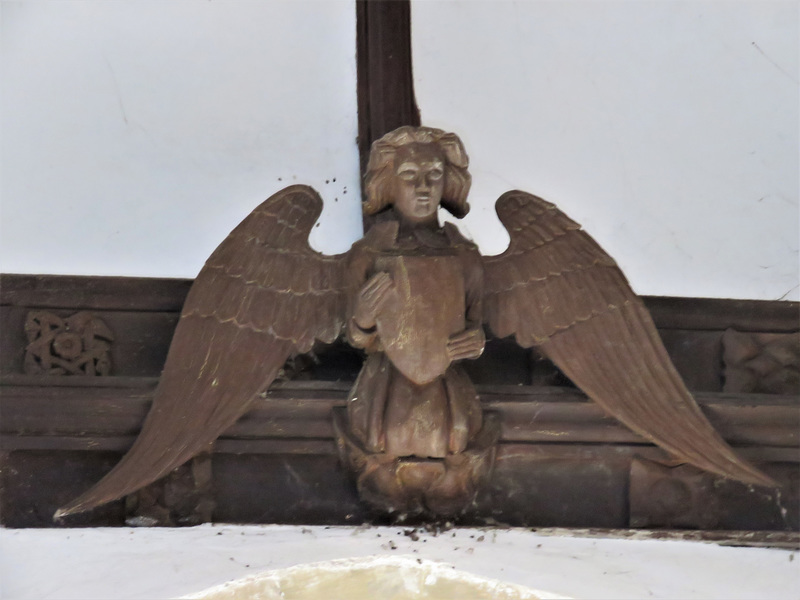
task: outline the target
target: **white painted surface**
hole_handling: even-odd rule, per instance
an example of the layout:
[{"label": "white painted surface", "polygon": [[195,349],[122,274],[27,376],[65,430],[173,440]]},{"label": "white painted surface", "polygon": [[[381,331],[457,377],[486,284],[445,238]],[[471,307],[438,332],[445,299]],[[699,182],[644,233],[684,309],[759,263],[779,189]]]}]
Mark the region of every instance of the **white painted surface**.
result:
[{"label": "white painted surface", "polygon": [[57,2],[1,2],[3,75],[0,272],[194,277],[211,251],[243,217],[268,196],[291,183],[307,183],[320,191],[326,203],[323,224],[313,232],[312,245],[329,253],[344,250],[362,233],[359,202],[344,202],[358,196],[358,178],[354,0],[329,0],[325,2],[171,0],[61,0]]},{"label": "white painted surface", "polygon": [[416,93],[424,124],[458,132],[467,146],[473,172],[472,212],[465,221],[467,231],[486,251],[497,253],[505,247],[508,237],[493,212],[493,201],[505,190],[520,188],[550,200],[584,226],[622,266],[637,292],[644,294],[771,299],[799,299],[798,126],[798,2],[598,1],[587,2],[526,0],[514,2],[418,1],[412,6],[413,46]]},{"label": "white painted surface", "polygon": [[[583,2],[519,2],[414,2],[413,15],[416,90],[425,123],[461,133],[472,158],[475,185],[465,230],[489,253],[502,250],[508,238],[493,213],[493,200],[506,189],[523,188],[557,203],[617,258],[639,293],[717,297],[798,299],[798,5],[793,2]],[[192,277],[226,233],[259,202],[288,183],[303,182],[320,189],[327,205],[311,244],[330,253],[344,250],[360,233],[357,190],[354,6],[352,0],[316,2],[173,0],[61,0],[57,2],[1,1],[3,90],[0,219],[0,272]]]},{"label": "white painted surface", "polygon": [[4,600],[166,598],[189,594],[261,571],[347,557],[408,555],[412,557],[447,563],[469,573],[577,598],[627,599],[656,598],[695,599],[795,599],[800,588],[800,561],[792,551],[726,547],[694,542],[550,537],[518,529],[489,531],[461,529],[439,534],[420,533],[417,542],[404,535],[402,528],[301,527],[277,526],[203,526],[183,529],[52,529],[0,530],[0,595]]}]

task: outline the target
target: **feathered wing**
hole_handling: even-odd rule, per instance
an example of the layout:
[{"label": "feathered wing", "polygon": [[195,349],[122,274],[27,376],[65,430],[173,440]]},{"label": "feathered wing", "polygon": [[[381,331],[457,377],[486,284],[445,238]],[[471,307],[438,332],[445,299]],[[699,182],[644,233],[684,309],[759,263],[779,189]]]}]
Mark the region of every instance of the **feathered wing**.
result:
[{"label": "feathered wing", "polygon": [[322,210],[322,200],[310,186],[291,186],[270,197],[239,224],[209,258],[193,284],[182,311],[151,408],[136,442],[120,462],[93,488],[57,512],[55,517],[85,511],[133,492],[162,477],[209,446],[247,410],[252,399],[268,387],[290,355],[310,351],[315,339],[332,343],[342,330],[346,305],[345,255],[323,256],[308,246],[308,235]]},{"label": "feathered wing", "polygon": [[500,196],[495,208],[511,237],[510,246],[503,254],[484,258],[485,280],[484,317],[495,335],[502,337],[513,335],[522,347],[536,346],[585,393],[628,427],[681,459],[703,469],[750,484],[775,485],[771,479],[737,456],[709,423],[672,364],[649,313],[615,263],[590,236],[552,204],[525,192],[513,191]]}]

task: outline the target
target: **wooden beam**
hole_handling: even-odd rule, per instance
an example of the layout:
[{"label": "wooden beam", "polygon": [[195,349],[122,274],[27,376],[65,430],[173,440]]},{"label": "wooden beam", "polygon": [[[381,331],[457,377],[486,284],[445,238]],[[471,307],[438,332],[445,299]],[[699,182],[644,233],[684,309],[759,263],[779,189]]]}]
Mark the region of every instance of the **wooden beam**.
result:
[{"label": "wooden beam", "polygon": [[420,116],[414,94],[411,49],[411,37],[410,2],[406,0],[357,0],[357,58],[359,133],[359,147],[362,175],[365,171],[371,143],[386,133],[404,125],[420,126]]},{"label": "wooden beam", "polygon": [[[193,280],[189,279],[130,277],[0,274],[0,306],[82,310],[161,312],[180,312]],[[727,327],[743,331],[796,333],[800,328],[800,303],[792,301],[779,301],[649,296],[642,297],[659,329],[700,330],[724,331]]]},{"label": "wooden beam", "polygon": [[[129,385],[123,385],[114,378],[53,378],[64,382],[84,379],[88,385],[50,385],[37,376],[4,376],[0,380],[3,393],[0,402],[0,450],[124,450],[134,440],[149,409],[155,382],[154,378],[121,378]],[[567,388],[492,385],[478,387],[484,409],[499,415],[503,424],[501,441],[507,443],[556,444],[560,447],[584,444],[650,445],[645,440],[607,415],[581,392]],[[267,395],[254,401],[252,409],[222,435],[221,440],[231,447],[234,441],[272,448],[279,439],[301,453],[303,446],[324,440],[333,448],[334,436],[330,417],[332,408],[345,405],[350,384],[339,382],[296,381],[276,384]],[[800,399],[792,395],[698,393],[697,400],[719,432],[733,445],[783,449],[783,460],[794,462],[800,461]]]}]

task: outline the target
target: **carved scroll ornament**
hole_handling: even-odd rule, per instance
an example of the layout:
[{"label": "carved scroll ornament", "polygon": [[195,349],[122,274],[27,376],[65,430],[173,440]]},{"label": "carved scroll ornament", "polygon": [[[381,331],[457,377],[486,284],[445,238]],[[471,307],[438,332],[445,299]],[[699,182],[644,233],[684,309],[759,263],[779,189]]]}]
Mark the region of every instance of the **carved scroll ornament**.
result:
[{"label": "carved scroll ornament", "polygon": [[131,492],[159,478],[196,455],[247,411],[251,400],[270,385],[288,356],[309,351],[316,340],[330,343],[344,333],[349,343],[366,351],[367,358],[344,411],[335,418],[343,462],[356,478],[362,499],[385,512],[455,515],[467,508],[490,473],[499,428],[491,415],[485,415],[471,382],[459,363],[483,353],[485,325],[498,337],[513,337],[522,347],[536,347],[603,408],[646,439],[663,447],[679,459],[716,474],[759,485],[773,485],[772,480],[736,455],[706,419],[670,361],[648,312],[610,256],[555,205],[520,190],[501,195],[495,207],[512,240],[504,254],[486,257],[451,224],[439,225],[439,206],[459,218],[467,214],[470,179],[467,154],[458,136],[435,129],[403,127],[374,142],[367,171],[365,213],[377,215],[377,223],[347,253],[329,257],[310,248],[307,237],[323,208],[319,195],[306,185],[285,188],[256,208],[217,248],[199,274],[186,300],[150,413],[135,444],[118,465],[93,488],[57,513],[57,517],[86,510]]}]

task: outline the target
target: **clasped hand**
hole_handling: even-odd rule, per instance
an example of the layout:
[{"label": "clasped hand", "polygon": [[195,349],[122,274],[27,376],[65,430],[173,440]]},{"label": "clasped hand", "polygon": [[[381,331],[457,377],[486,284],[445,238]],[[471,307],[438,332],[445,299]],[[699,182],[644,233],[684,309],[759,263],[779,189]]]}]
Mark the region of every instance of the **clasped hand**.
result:
[{"label": "clasped hand", "polygon": [[482,328],[476,328],[472,329],[467,329],[450,337],[447,344],[447,350],[451,361],[455,361],[465,359],[472,359],[480,357],[484,351],[485,341],[485,336]]}]

